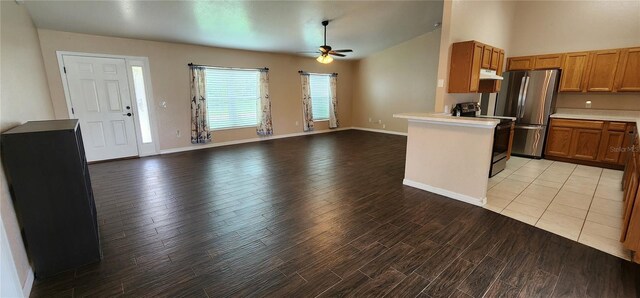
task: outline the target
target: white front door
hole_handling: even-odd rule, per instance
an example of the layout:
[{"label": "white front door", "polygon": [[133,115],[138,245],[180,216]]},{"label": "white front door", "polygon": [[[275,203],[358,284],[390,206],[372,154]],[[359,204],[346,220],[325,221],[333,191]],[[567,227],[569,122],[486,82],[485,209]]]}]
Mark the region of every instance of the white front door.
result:
[{"label": "white front door", "polygon": [[62,55],[71,104],[74,117],[79,119],[86,154],[88,161],[94,161],[129,157],[138,155],[137,141],[135,131],[133,110],[130,93],[125,59],[91,57],[68,55]]}]

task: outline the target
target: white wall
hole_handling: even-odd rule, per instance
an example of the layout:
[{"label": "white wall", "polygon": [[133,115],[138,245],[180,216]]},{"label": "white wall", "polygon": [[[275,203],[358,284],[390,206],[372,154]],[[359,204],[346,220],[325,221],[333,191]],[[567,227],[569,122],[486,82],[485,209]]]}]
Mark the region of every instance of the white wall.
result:
[{"label": "white wall", "polygon": [[[640,1],[619,0],[613,1],[602,0],[594,1],[506,1],[445,0],[444,7],[440,58],[437,78],[444,80],[444,87],[437,88],[435,109],[440,112],[444,105],[452,105],[459,102],[478,100],[478,94],[450,94],[446,92],[450,59],[451,44],[458,41],[475,40],[505,49],[507,57],[526,55],[640,46]],[[577,94],[561,93],[558,98],[558,106],[579,108],[583,107],[586,100],[592,101],[594,108],[615,109],[640,109],[640,96],[635,95],[605,94]]]},{"label": "white wall", "polygon": [[[392,118],[393,113],[412,112],[427,112],[432,111],[435,103],[435,93],[440,41],[440,30],[438,29],[382,51],[363,59],[359,60],[356,73],[357,77],[357,83],[352,110],[352,126],[380,129],[385,125],[384,129],[399,132],[407,132],[407,120]],[[382,120],[382,124],[378,124],[378,120]],[[372,118],[372,123],[369,122],[368,118]]]},{"label": "white wall", "polygon": [[[2,79],[0,83],[0,131],[4,131],[29,120],[41,120],[54,118],[52,105],[47,84],[40,45],[36,29],[30,17],[24,7],[18,5],[13,1],[1,1],[0,6],[1,15],[0,22],[0,75]],[[30,281],[33,277],[24,246],[8,189],[6,179],[3,171],[0,166],[0,217],[6,231],[6,238],[0,236],[0,241],[8,241],[20,288],[27,284],[25,288],[30,289]],[[5,266],[3,264],[0,274],[4,275]],[[7,247],[4,242],[1,247]]]},{"label": "white wall", "polygon": [[[517,3],[510,41],[508,56],[516,56],[616,48],[640,46],[640,1],[521,1]],[[593,109],[609,109],[640,110],[640,93],[572,93],[559,93],[556,106],[567,108],[585,108],[585,101],[591,101]]]},{"label": "white wall", "polygon": [[[141,56],[148,57],[155,105],[160,147],[162,149],[170,149],[202,146],[190,144],[190,92],[188,63],[230,67],[245,67],[249,68],[268,67],[270,79],[269,91],[272,102],[272,111],[274,135],[302,133],[302,108],[299,70],[322,73],[338,73],[338,113],[340,125],[346,127],[351,126],[352,94],[355,62],[337,59],[331,64],[320,64],[314,58],[272,53],[228,49],[185,44],[103,36],[39,29],[40,42],[55,113],[58,118],[68,118],[67,106],[62,85],[56,51],[65,51],[132,56]],[[257,138],[255,127],[213,131],[213,143]],[[315,130],[328,129],[328,122],[315,122]],[[158,104],[166,100],[166,109]],[[176,134],[180,129],[181,135]]]},{"label": "white wall", "polygon": [[512,24],[508,56],[517,56],[616,48],[640,46],[640,1],[633,1],[624,0],[620,1],[518,1]]},{"label": "white wall", "polygon": [[479,100],[479,94],[455,94],[447,92],[449,72],[451,45],[456,42],[474,40],[500,48],[504,49],[507,55],[509,55],[510,38],[512,33],[512,25],[516,3],[512,1],[484,1],[462,0],[445,0],[443,12],[443,19],[438,72],[438,79],[444,82],[443,87],[438,87],[436,91],[435,111],[442,111],[445,105],[452,107],[455,103]]}]

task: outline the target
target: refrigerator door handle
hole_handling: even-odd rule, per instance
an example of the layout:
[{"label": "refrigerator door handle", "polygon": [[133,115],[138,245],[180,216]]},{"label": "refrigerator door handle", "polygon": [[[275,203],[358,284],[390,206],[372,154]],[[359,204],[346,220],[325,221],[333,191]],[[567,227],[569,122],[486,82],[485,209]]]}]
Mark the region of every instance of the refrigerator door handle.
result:
[{"label": "refrigerator door handle", "polygon": [[527,77],[526,75],[522,77],[519,91],[518,96],[517,108],[516,113],[516,118],[520,118],[522,107],[522,103],[523,91],[525,83]]},{"label": "refrigerator door handle", "polygon": [[529,81],[530,77],[528,75],[523,78],[524,79],[526,78],[524,85],[524,89],[522,94],[522,98],[520,112],[519,118],[521,118],[524,116],[525,110],[526,96],[528,89]]}]

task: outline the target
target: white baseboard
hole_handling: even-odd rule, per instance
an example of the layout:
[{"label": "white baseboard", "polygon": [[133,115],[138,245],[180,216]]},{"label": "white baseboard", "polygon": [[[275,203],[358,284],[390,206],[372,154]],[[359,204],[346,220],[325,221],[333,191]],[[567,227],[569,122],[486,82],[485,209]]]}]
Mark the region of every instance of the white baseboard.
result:
[{"label": "white baseboard", "polygon": [[397,135],[407,136],[407,133],[393,131],[378,129],[369,128],[359,127],[352,127],[352,129],[365,131],[381,133]]},{"label": "white baseboard", "polygon": [[343,128],[339,128],[306,132],[278,135],[263,137],[259,137],[247,139],[237,140],[224,142],[212,143],[183,147],[161,150],[159,154],[168,154],[188,151],[218,147],[232,145],[255,142],[277,139],[293,137],[309,135],[316,134],[327,133],[352,129],[351,127],[345,127]]},{"label": "white baseboard", "polygon": [[477,198],[462,194],[443,189],[407,179],[403,179],[403,184],[409,186],[441,195],[478,206],[482,206],[486,204],[486,197],[482,198]]},{"label": "white baseboard", "polygon": [[29,297],[31,292],[34,281],[34,273],[31,267],[29,267],[29,269],[27,273],[27,277],[23,286],[22,291],[24,297]]}]

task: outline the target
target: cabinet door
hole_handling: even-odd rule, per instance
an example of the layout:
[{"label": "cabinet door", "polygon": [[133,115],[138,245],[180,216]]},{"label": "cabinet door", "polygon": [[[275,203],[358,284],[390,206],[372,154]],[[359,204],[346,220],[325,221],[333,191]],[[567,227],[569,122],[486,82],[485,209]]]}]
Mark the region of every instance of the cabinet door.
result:
[{"label": "cabinet door", "polygon": [[493,48],[491,54],[491,60],[490,67],[488,67],[492,70],[497,70],[499,66],[500,49],[496,48]]},{"label": "cabinet door", "polygon": [[[500,49],[499,52],[498,62],[498,66],[496,70],[497,75],[502,76],[504,69],[504,61],[505,55],[504,50]],[[495,83],[495,88],[493,92],[494,93],[500,91],[502,80],[497,80]]]},{"label": "cabinet door", "polygon": [[620,60],[618,64],[615,82],[615,91],[626,92],[640,92],[640,48],[631,48],[622,50]]},{"label": "cabinet door", "polygon": [[587,52],[578,52],[576,53],[569,53],[565,54],[564,63],[563,61],[562,68],[561,79],[559,89],[560,92],[579,92],[583,90],[583,83],[587,69],[589,53]]},{"label": "cabinet door", "polygon": [[587,92],[613,92],[615,76],[619,60],[620,50],[606,50],[604,51],[595,51],[590,54],[589,73],[587,81]]},{"label": "cabinet door", "polygon": [[618,164],[621,154],[625,136],[625,131],[616,131],[606,130],[603,134],[599,151],[598,161],[615,164]]},{"label": "cabinet door", "polygon": [[483,50],[482,59],[481,68],[486,69],[490,69],[491,65],[491,61],[493,49],[493,47],[485,45],[484,46]]},{"label": "cabinet door", "polygon": [[549,130],[549,134],[547,138],[546,149],[546,155],[556,156],[561,157],[569,157],[570,155],[571,141],[573,130],[572,128],[562,127],[557,127],[551,126]]},{"label": "cabinet door", "polygon": [[547,55],[542,55],[536,56],[534,60],[534,64],[533,68],[536,69],[557,69],[562,67],[562,60],[564,56],[563,54],[551,54]]},{"label": "cabinet door", "polygon": [[513,57],[508,59],[507,69],[508,71],[517,70],[531,70],[533,67],[534,57],[532,56],[528,56],[524,57]]},{"label": "cabinet door", "polygon": [[602,132],[601,130],[587,129],[577,128],[573,130],[571,139],[570,152],[570,157],[575,159],[588,160],[597,160],[600,144]]},{"label": "cabinet door", "polygon": [[[618,162],[619,165],[627,165],[628,162],[630,158],[632,149],[634,144],[633,143],[636,133],[636,129],[635,124],[631,123],[629,123],[626,130],[625,135],[623,142],[623,149],[619,159]],[[627,175],[626,172],[625,175]]]},{"label": "cabinet door", "polygon": [[511,156],[514,137],[515,126],[515,122],[512,122],[510,130],[509,143],[507,153],[507,160],[509,160]]},{"label": "cabinet door", "polygon": [[469,91],[474,92],[478,91],[478,88],[480,80],[479,77],[480,73],[481,63],[483,59],[483,45],[475,43],[474,45],[472,61],[471,74],[470,82]]}]

